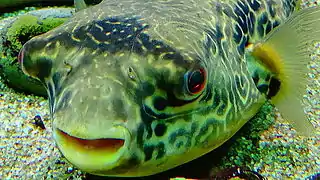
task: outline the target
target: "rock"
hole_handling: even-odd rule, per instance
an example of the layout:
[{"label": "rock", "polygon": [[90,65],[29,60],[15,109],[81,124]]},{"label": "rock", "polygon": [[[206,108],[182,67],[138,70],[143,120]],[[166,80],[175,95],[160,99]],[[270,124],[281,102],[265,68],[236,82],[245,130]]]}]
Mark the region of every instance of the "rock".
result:
[{"label": "rock", "polygon": [[17,60],[17,56],[23,44],[28,40],[35,36],[39,35],[48,31],[58,26],[64,22],[71,17],[74,10],[73,8],[45,8],[47,9],[42,9],[28,12],[24,14],[13,17],[7,18],[0,21],[0,75],[4,82],[6,84],[17,91],[41,96],[46,96],[46,91],[43,85],[38,81],[27,76],[23,73]]},{"label": "rock", "polygon": [[[9,9],[14,8],[25,5],[32,5],[36,3],[44,3],[50,5],[71,5],[73,4],[73,0],[1,0],[0,7],[0,9],[4,9],[5,10]],[[91,4],[96,4],[102,1],[100,0],[85,0],[86,3]],[[11,8],[8,8],[9,7]]]}]

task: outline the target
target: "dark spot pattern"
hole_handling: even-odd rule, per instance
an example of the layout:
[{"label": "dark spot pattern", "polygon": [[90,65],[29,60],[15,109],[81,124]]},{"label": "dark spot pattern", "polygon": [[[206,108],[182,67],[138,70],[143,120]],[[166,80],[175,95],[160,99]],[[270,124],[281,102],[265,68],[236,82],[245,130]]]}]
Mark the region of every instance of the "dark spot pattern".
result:
[{"label": "dark spot pattern", "polygon": [[[170,133],[169,142],[171,144],[175,144],[178,140],[178,142],[175,147],[179,149],[179,148],[183,147],[184,148],[189,148],[191,145],[191,138],[192,138],[190,133],[186,130],[183,128],[181,128],[175,131],[171,134]],[[181,145],[184,144],[184,146]]]},{"label": "dark spot pattern", "polygon": [[141,96],[145,97],[153,95],[155,91],[155,88],[151,83],[147,82],[143,82],[141,83],[141,87],[140,96]]},{"label": "dark spot pattern", "polygon": [[260,2],[257,0],[252,0],[248,1],[250,8],[254,11],[258,11],[261,6]]},{"label": "dark spot pattern", "polygon": [[256,18],[253,12],[250,11],[248,17],[248,24],[249,34],[251,37],[254,33],[254,24],[256,20]]},{"label": "dark spot pattern", "polygon": [[167,127],[164,123],[160,123],[156,125],[154,131],[156,136],[160,137],[164,135],[166,132]]},{"label": "dark spot pattern", "polygon": [[[135,46],[135,52],[141,53],[142,51],[141,44],[137,43],[135,39],[143,30],[148,28],[149,25],[143,26],[138,22],[134,19],[119,18],[115,17],[111,17],[104,20],[100,20],[94,21],[90,23],[80,27],[73,31],[73,37],[81,41],[84,46],[94,49],[100,49],[103,51],[107,51],[113,53],[118,51],[124,48],[129,48]],[[98,41],[99,43],[95,42]]]},{"label": "dark spot pattern", "polygon": [[234,11],[237,16],[236,15],[237,19],[236,20],[238,25],[245,34],[248,32],[248,25],[247,20],[248,22],[247,16],[249,12],[248,6],[244,3],[242,2],[238,2],[237,5],[239,6],[235,6]]},{"label": "dark spot pattern", "polygon": [[[195,146],[204,146],[208,145],[208,139],[215,133],[212,131],[216,131],[215,127],[220,126],[219,121],[213,118],[209,118],[205,123],[200,129],[199,133],[195,136]],[[209,130],[212,129],[211,131]]]},{"label": "dark spot pattern", "polygon": [[265,79],[265,81],[269,82],[268,81],[270,80],[271,76],[272,75],[268,74],[267,75]]},{"label": "dark spot pattern", "polygon": [[[217,48],[214,43],[213,40],[214,39],[211,39],[209,34],[207,34],[206,37],[206,39],[203,45],[204,47],[204,49],[208,50],[206,51],[205,52],[205,58],[208,59],[213,55],[217,53]],[[210,48],[211,52],[209,50]]]},{"label": "dark spot pattern", "polygon": [[[237,49],[240,55],[244,54],[245,49],[249,42],[249,38],[256,30],[258,36],[262,37],[269,33],[274,28],[279,25],[279,21],[275,19],[275,6],[267,7],[267,13],[260,13],[261,9],[260,1],[253,0],[251,1],[238,1],[236,6],[230,6],[222,4],[216,6],[217,14],[224,13],[235,19],[233,38],[237,45]],[[238,94],[242,97],[246,99],[247,96],[257,96],[251,92],[247,92],[248,86],[248,80],[241,74],[234,77],[234,84],[232,84],[233,93],[217,89],[206,89],[199,102],[207,102],[213,98],[212,106],[205,111],[206,113],[215,109],[218,116],[226,115],[228,119],[235,119],[236,115],[230,112],[235,110],[235,108],[240,109],[245,105],[240,102],[236,101]],[[152,159],[152,154],[158,145],[144,145],[152,135],[150,126],[151,122],[170,117],[170,115],[159,112],[154,112],[152,108],[145,105],[144,112],[148,116],[142,115],[144,124],[139,126],[138,138],[142,145],[146,154],[146,160]],[[206,50],[203,58],[208,58],[212,57],[212,53],[220,57],[223,61],[227,61],[225,54],[226,47],[224,43],[225,33],[218,23],[214,28],[206,29],[206,37],[203,46]],[[181,100],[176,98],[172,90],[175,85],[166,82],[165,78],[159,75],[155,86],[166,93],[166,98],[162,97],[155,97],[153,100],[153,106],[157,111],[161,111],[168,107],[176,107],[184,105],[191,102]],[[169,143],[178,149],[191,147],[194,135],[190,129],[183,127],[173,132],[169,136]],[[199,133],[197,134],[195,142],[206,146],[210,137],[217,127],[222,127],[218,120],[211,118],[201,128]],[[259,74],[254,74],[253,79],[254,83],[261,92],[265,92],[268,88],[263,84],[259,84]],[[159,137],[163,136],[162,124],[157,124],[153,130],[155,135]],[[167,54],[163,57],[167,59],[173,58],[178,59],[181,57],[177,54]],[[140,37],[144,43],[150,41],[150,37],[142,33]],[[234,106],[230,111],[226,112],[229,99]],[[149,48],[149,44],[144,44],[145,47]],[[272,86],[277,86],[276,81]]]},{"label": "dark spot pattern", "polygon": [[256,86],[257,86],[257,85],[259,81],[259,75],[257,71],[255,71],[252,77],[253,80]]},{"label": "dark spot pattern", "polygon": [[[107,52],[114,53],[122,51],[129,51],[145,55],[146,53],[153,54],[157,60],[161,55],[166,60],[172,60],[175,64],[183,66],[189,63],[184,60],[183,56],[174,48],[159,40],[152,39],[146,31],[151,25],[144,23],[137,18],[131,18],[119,16],[114,17],[108,17],[102,20],[95,20],[88,23],[75,29],[71,32],[65,31],[58,35],[50,37],[45,41],[35,41],[35,44],[42,43],[59,41],[67,49],[76,47],[83,48],[87,48],[101,52]],[[84,58],[85,64],[89,64],[91,62],[90,58]]]},{"label": "dark spot pattern", "polygon": [[250,7],[252,9],[259,9],[260,5],[259,2],[255,1],[249,2],[238,1],[236,5],[234,7],[234,13],[237,15],[233,17],[236,21],[233,38],[234,38],[235,42],[238,44],[237,49],[241,56],[242,54],[243,56],[245,48],[248,43],[249,39],[248,40],[248,35],[252,35],[254,31],[254,29],[255,15],[250,11]]},{"label": "dark spot pattern", "polygon": [[151,145],[145,145],[144,147],[145,161],[148,161],[152,159],[153,152],[155,147]]},{"label": "dark spot pattern", "polygon": [[[171,117],[175,115],[171,115],[163,113],[158,113],[158,114],[152,110],[153,109],[147,106],[148,105],[143,105],[144,107],[143,106],[144,113],[151,117],[153,117],[152,119],[166,119]],[[148,122],[150,123],[153,121],[150,121],[151,119],[148,119],[148,121],[144,121],[144,122]]]},{"label": "dark spot pattern", "polygon": [[[218,14],[223,12],[236,20],[236,24],[233,28],[234,32],[233,36],[234,40],[237,44],[237,49],[240,55],[243,55],[246,46],[249,42],[249,37],[253,35],[256,30],[259,37],[263,37],[275,27],[279,25],[279,21],[275,20],[275,7],[267,7],[268,13],[264,13],[260,14],[261,8],[260,1],[256,0],[251,1],[242,1],[236,2],[238,6],[231,6],[217,5],[216,10]],[[236,101],[238,94],[244,98],[248,96],[254,99],[259,96],[251,91],[247,92],[248,88],[248,80],[241,74],[234,77],[234,84],[232,84],[233,93],[218,89],[206,89],[199,102],[207,102],[213,98],[212,106],[203,112],[212,112],[212,109],[216,109],[218,116],[227,115],[227,119],[236,119],[236,115],[229,112],[235,111],[235,107],[241,110],[244,105],[240,102]],[[210,118],[200,127],[197,125],[191,127],[180,127],[169,135],[169,144],[178,149],[182,148],[187,149],[193,145],[193,137],[196,146],[205,146],[210,145],[209,139],[215,135],[217,127],[223,132],[223,125],[220,120]],[[148,125],[155,121],[162,120],[171,116],[167,114],[153,112],[153,108],[145,106],[144,113],[149,116],[142,115],[144,119],[138,130],[138,141],[143,148],[146,155],[145,161],[152,159],[152,153],[161,151],[161,145],[157,144],[148,144],[148,139],[150,131]],[[225,47],[223,40],[226,32],[224,32],[218,23],[214,28],[206,29],[206,39],[203,44],[206,50],[203,58],[211,58],[213,53],[225,61],[228,60],[224,53]],[[156,110],[161,111],[168,107],[174,107],[181,106],[190,102],[180,100],[175,97],[172,90],[175,85],[168,83],[161,75],[156,77],[158,77],[156,86],[167,94],[166,98],[162,97],[155,97],[153,100],[153,106]],[[163,137],[162,123],[158,123],[153,130],[156,137]],[[253,80],[256,85],[261,85],[257,88],[261,91],[266,91],[266,87],[259,83],[259,75],[254,73]],[[228,103],[228,99],[234,106],[228,113],[226,110]],[[145,41],[150,41],[148,36],[142,34],[141,38]],[[167,54],[166,58],[180,58]],[[277,88],[277,82],[273,81],[273,87]],[[196,135],[196,129],[200,129]],[[165,124],[166,127],[171,124]]]},{"label": "dark spot pattern", "polygon": [[243,36],[241,43],[239,44],[237,48],[238,52],[242,55],[244,54],[245,48],[248,42],[248,37],[247,36]]},{"label": "dark spot pattern", "polygon": [[62,76],[60,72],[56,72],[52,75],[52,79],[54,86],[56,94],[60,94],[61,90],[61,82],[60,84]]},{"label": "dark spot pattern", "polygon": [[165,146],[163,142],[160,142],[157,147],[158,153],[156,157],[156,159],[161,159],[166,153]]},{"label": "dark spot pattern", "polygon": [[235,81],[237,88],[238,91],[243,98],[245,98],[246,94],[245,83],[244,77],[240,76],[242,75],[239,75],[235,76]]},{"label": "dark spot pattern", "polygon": [[274,77],[272,77],[270,81],[269,88],[269,90],[267,96],[269,99],[273,97],[278,93],[280,89],[281,83],[279,80]]},{"label": "dark spot pattern", "polygon": [[228,94],[226,90],[225,89],[221,91],[220,96],[220,104],[217,110],[217,114],[218,116],[222,116],[226,113],[226,109],[228,104]]},{"label": "dark spot pattern", "polygon": [[[208,37],[207,39],[208,39],[204,44],[205,47],[207,51],[205,51],[205,56],[206,58],[210,58],[212,55],[209,49],[214,48],[217,52],[220,55],[218,56],[224,57],[224,55],[222,47],[222,40],[224,36],[221,30],[221,27],[217,24],[215,28],[216,29],[208,29],[207,28],[206,33]],[[214,42],[212,42],[213,40],[217,43],[216,44],[217,47],[214,46]]]},{"label": "dark spot pattern", "polygon": [[165,98],[159,97],[155,97],[154,100],[154,105],[155,109],[159,110],[159,111],[163,110],[167,107],[168,103],[167,105],[167,100]]},{"label": "dark spot pattern", "polygon": [[276,11],[275,13],[274,6],[275,2],[273,1],[266,1],[268,11],[271,17],[274,18],[276,15]]},{"label": "dark spot pattern", "polygon": [[221,99],[220,92],[216,89],[214,89],[214,93],[213,102],[212,107],[211,105],[212,109],[213,109],[217,108],[221,101]]},{"label": "dark spot pattern", "polygon": [[187,149],[191,147],[192,143],[192,140],[195,133],[198,128],[198,124],[194,122],[193,122],[190,127],[190,130],[187,130],[186,127],[184,127],[180,128],[173,132],[169,135],[169,144],[170,144],[178,149],[181,148]]},{"label": "dark spot pattern", "polygon": [[286,16],[288,16],[292,13],[290,12],[293,12],[296,6],[297,1],[295,0],[288,0],[284,1],[284,3],[283,7],[284,7],[283,11],[285,12]]},{"label": "dark spot pattern", "polygon": [[242,38],[244,35],[242,32],[242,31],[239,25],[237,25],[239,24],[235,25],[235,30],[234,39],[237,44],[239,44],[240,43]]},{"label": "dark spot pattern", "polygon": [[145,125],[142,123],[141,122],[138,126],[137,131],[137,137],[136,135],[137,139],[137,144],[141,150],[142,148],[143,150],[143,146],[145,139],[144,140],[145,129]]},{"label": "dark spot pattern", "polygon": [[[146,130],[147,134],[146,138],[149,139],[152,137],[152,130],[151,125],[152,121],[156,120],[157,119],[153,116],[149,115],[149,114],[154,112],[149,109],[151,108],[147,108],[141,107],[140,110],[140,115],[143,122],[144,123],[140,125],[143,127],[139,127],[138,132],[138,134],[137,139],[138,137],[138,142],[143,142],[144,129]],[[148,113],[145,109],[149,110],[149,112]],[[139,133],[143,133],[141,134],[139,134]]]},{"label": "dark spot pattern", "polygon": [[266,94],[268,90],[269,86],[266,84],[261,84],[257,86],[258,90],[262,93]]},{"label": "dark spot pattern", "polygon": [[36,64],[37,62],[37,66],[38,72],[37,77],[43,82],[45,81],[43,80],[51,75],[52,66],[53,66],[52,60],[45,57],[41,57],[37,60]]},{"label": "dark spot pattern", "polygon": [[164,156],[166,152],[165,151],[165,146],[163,142],[160,142],[156,145],[152,145],[146,144],[144,147],[145,161],[148,161],[152,159],[152,156],[155,150],[157,153],[157,154],[155,158],[155,159],[159,159],[163,157]]},{"label": "dark spot pattern", "polygon": [[268,21],[265,31],[265,34],[267,34],[271,31],[273,27],[272,26],[272,22],[270,21]]},{"label": "dark spot pattern", "polygon": [[264,29],[264,25],[267,24],[268,20],[268,17],[266,13],[263,13],[259,18],[257,24],[257,31],[259,35],[260,36],[262,37],[265,33]]}]

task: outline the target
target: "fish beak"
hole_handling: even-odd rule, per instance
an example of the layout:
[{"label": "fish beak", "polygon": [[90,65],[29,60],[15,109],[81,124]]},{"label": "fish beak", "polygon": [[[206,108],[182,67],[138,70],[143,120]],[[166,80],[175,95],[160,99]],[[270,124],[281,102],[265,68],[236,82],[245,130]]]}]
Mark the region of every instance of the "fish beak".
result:
[{"label": "fish beak", "polygon": [[108,170],[118,166],[124,158],[124,155],[128,148],[130,137],[128,132],[125,128],[118,126],[120,127],[114,127],[110,129],[110,138],[88,139],[84,139],[69,135],[69,134],[57,128],[54,128],[53,136],[56,142],[58,147],[62,153],[69,161],[80,169],[89,172],[93,172],[102,170]]}]

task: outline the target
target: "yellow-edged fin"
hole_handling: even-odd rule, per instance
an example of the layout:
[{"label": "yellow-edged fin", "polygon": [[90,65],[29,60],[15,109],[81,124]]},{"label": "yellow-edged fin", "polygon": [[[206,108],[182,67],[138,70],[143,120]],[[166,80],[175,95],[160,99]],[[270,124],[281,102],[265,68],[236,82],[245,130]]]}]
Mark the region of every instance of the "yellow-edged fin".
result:
[{"label": "yellow-edged fin", "polygon": [[77,12],[83,9],[87,8],[87,6],[84,0],[74,0],[74,4],[76,11]]},{"label": "yellow-edged fin", "polygon": [[252,55],[254,56],[264,64],[273,73],[275,78],[281,83],[277,93],[271,98],[272,103],[279,109],[284,118],[290,122],[300,135],[305,135],[310,136],[314,135],[315,129],[304,112],[302,104],[303,95],[306,93],[306,86],[308,82],[307,75],[308,70],[307,65],[311,60],[310,56],[313,48],[316,42],[320,42],[320,7],[312,7],[295,12],[288,20],[268,34],[264,41],[256,45],[253,50]]}]

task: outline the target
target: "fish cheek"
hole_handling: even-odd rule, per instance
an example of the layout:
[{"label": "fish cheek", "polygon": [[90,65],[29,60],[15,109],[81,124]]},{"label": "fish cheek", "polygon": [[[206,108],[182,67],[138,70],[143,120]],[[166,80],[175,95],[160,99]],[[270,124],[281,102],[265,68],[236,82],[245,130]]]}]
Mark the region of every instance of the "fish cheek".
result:
[{"label": "fish cheek", "polygon": [[32,61],[30,57],[26,56],[22,62],[22,67],[24,71],[24,72],[33,77],[38,79],[43,82],[44,82],[45,78],[47,78],[50,76],[53,64],[51,59],[44,57],[37,58],[36,60]]}]

